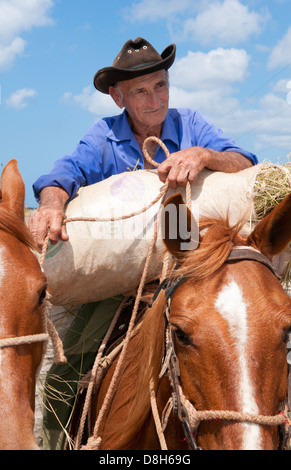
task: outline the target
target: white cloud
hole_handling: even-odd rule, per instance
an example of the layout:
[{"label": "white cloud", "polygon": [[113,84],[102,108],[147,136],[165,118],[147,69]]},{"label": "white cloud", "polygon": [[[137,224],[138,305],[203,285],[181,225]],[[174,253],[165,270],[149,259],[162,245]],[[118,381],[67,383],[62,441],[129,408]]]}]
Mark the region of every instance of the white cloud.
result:
[{"label": "white cloud", "polygon": [[112,99],[109,95],[98,92],[93,90],[92,86],[87,86],[89,87],[85,87],[79,95],[74,95],[70,92],[65,93],[60,100],[62,103],[69,104],[76,104],[82,108],[87,110],[91,113],[100,116],[106,116],[114,114],[121,112]]},{"label": "white cloud", "polygon": [[[291,150],[291,137],[290,133],[291,125],[291,107],[287,100],[287,90],[283,97],[281,91],[278,94],[274,92],[268,93],[246,110],[238,106],[233,113],[226,112],[217,118],[226,133],[236,138],[238,145],[246,136],[249,140],[253,140],[253,151],[262,152],[259,156],[261,161],[264,157],[264,153],[269,153],[271,147],[282,147],[284,158]],[[278,81],[278,85],[273,88],[280,90],[281,85]]]},{"label": "white cloud", "polygon": [[195,40],[203,44],[216,43],[225,46],[232,46],[246,41],[253,35],[258,35],[270,17],[267,8],[262,12],[256,12],[238,0],[168,0],[142,0],[139,2],[134,2],[122,11],[127,20],[132,22],[141,21],[154,22],[161,19],[166,20],[174,41],[179,42],[182,40]]},{"label": "white cloud", "polygon": [[186,57],[177,59],[170,71],[171,83],[176,86],[181,87],[188,90],[203,89],[226,87],[233,83],[243,81],[247,75],[250,58],[244,49],[228,49],[218,48],[207,53],[189,51]]},{"label": "white cloud", "polygon": [[5,68],[9,68],[12,64],[17,56],[21,54],[24,50],[26,43],[23,39],[18,37],[14,39],[11,43],[6,46],[0,44],[0,70],[4,70]]},{"label": "white cloud", "polygon": [[39,27],[53,23],[48,13],[53,5],[53,0],[0,0],[0,70],[4,69],[11,66],[16,57],[22,53],[27,43],[19,36],[24,32],[29,30],[34,27]]},{"label": "white cloud", "polygon": [[26,88],[15,91],[6,101],[6,104],[8,108],[17,109],[22,109],[28,106],[29,102],[28,100],[31,98],[35,97],[38,93],[33,89],[29,89]]},{"label": "white cloud", "polygon": [[278,43],[274,48],[271,54],[270,55],[268,63],[268,67],[271,69],[288,65],[290,65],[291,61],[291,25],[285,35]]},{"label": "white cloud", "polygon": [[187,55],[181,59],[177,59],[170,71],[170,106],[175,107],[188,107],[201,110],[206,115],[214,117],[221,116],[221,110],[237,108],[239,102],[233,96],[233,88],[235,84],[241,82],[248,74],[248,70],[250,59],[246,51],[238,49],[227,49],[219,48],[206,53],[189,51]]},{"label": "white cloud", "polygon": [[190,18],[186,20],[183,26],[183,38],[192,37],[204,44],[207,44],[218,40],[220,45],[234,45],[238,43],[246,41],[250,36],[255,35],[261,32],[263,26],[270,16],[267,13],[261,14],[254,11],[250,11],[248,7],[244,5],[237,0],[224,0],[223,2],[219,1],[215,1],[210,3],[205,10],[199,12],[195,18]]}]

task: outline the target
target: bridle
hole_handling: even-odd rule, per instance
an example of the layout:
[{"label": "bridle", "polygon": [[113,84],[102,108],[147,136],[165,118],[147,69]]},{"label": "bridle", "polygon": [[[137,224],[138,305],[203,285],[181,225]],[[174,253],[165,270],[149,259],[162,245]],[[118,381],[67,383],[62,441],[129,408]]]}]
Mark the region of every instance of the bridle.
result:
[{"label": "bridle", "polygon": [[[164,290],[166,300],[164,309],[165,325],[165,347],[162,368],[159,376],[160,380],[164,375],[167,375],[171,385],[172,391],[172,406],[173,412],[180,420],[188,445],[191,450],[202,450],[197,446],[196,438],[200,421],[193,425],[189,415],[189,409],[185,405],[180,380],[180,374],[179,361],[174,348],[174,332],[169,320],[170,316],[171,301],[175,291],[181,284],[187,280],[187,277],[179,277],[174,280],[168,278],[164,279],[157,289],[149,306],[155,301],[161,291]],[[286,405],[287,411],[283,412],[276,416],[253,416],[248,416],[245,420],[259,424],[275,425],[282,424],[282,437],[280,446],[282,449],[289,448],[290,444],[291,430],[291,423],[287,414],[289,410],[291,398],[291,367],[288,362],[288,393],[286,401]],[[255,248],[244,246],[237,246],[232,249],[225,263],[239,262],[246,260],[258,262],[264,265],[280,280],[270,260],[263,254]],[[234,420],[239,413],[232,412],[233,417],[226,417],[228,412],[220,419],[230,419]],[[214,413],[213,417],[210,412],[207,420],[216,419]],[[188,402],[194,411],[198,415],[193,405]],[[201,414],[208,414],[202,411]],[[216,417],[219,416],[217,411]]]},{"label": "bridle", "polygon": [[47,343],[49,339],[48,325],[47,312],[47,302],[45,299],[42,309],[42,325],[45,332],[43,333],[28,335],[12,337],[7,337],[0,340],[0,349],[10,347],[15,347],[19,345],[32,344],[32,343],[41,342]]},{"label": "bridle", "polygon": [[46,294],[46,297],[43,302],[42,313],[42,321],[44,333],[12,337],[7,337],[0,340],[0,350],[4,348],[13,347],[41,342],[43,343],[43,349],[42,358],[44,356],[48,342],[50,339],[53,348],[55,360],[56,364],[62,364],[66,362],[66,356],[65,358],[62,342],[53,324],[51,319],[48,317],[48,313],[51,307],[49,300],[49,294]]}]

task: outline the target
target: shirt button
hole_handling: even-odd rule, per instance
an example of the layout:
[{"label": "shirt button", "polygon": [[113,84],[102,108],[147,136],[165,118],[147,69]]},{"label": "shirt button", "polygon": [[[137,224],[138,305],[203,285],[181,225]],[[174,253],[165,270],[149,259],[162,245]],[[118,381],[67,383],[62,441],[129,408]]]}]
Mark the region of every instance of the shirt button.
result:
[{"label": "shirt button", "polygon": [[138,170],[140,170],[142,168],[141,165],[137,165],[136,168]]}]

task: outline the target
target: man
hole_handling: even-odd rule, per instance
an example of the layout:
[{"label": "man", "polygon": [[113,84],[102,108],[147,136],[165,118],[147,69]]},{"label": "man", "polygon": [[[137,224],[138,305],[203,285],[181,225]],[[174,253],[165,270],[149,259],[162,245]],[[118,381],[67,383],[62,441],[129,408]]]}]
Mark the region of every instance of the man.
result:
[{"label": "man", "polygon": [[[169,186],[186,185],[187,180],[193,183],[203,168],[227,172],[236,172],[257,163],[257,158],[252,154],[238,147],[218,129],[207,121],[199,112],[186,109],[168,109],[169,95],[168,71],[175,59],[175,45],[168,46],[160,55],[148,41],[138,37],[135,41],[129,40],[115,59],[112,66],[99,70],[94,77],[94,85],[100,92],[109,94],[118,106],[125,109],[121,115],[103,119],[96,122],[83,138],[72,155],[64,157],[56,162],[51,172],[39,178],[34,185],[35,196],[40,203],[38,209],[29,221],[30,228],[40,248],[50,228],[50,241],[56,244],[59,238],[64,241],[68,240],[66,229],[62,224],[65,215],[64,210],[66,203],[74,197],[80,186],[92,184],[116,174],[135,169],[150,168],[149,164],[143,160],[142,149],[144,140],[149,136],[156,136],[164,142],[169,150],[171,156],[166,160],[163,150],[155,144],[149,149],[154,158],[160,165],[158,169],[159,178],[164,183],[168,177]],[[52,398],[48,399],[49,407],[54,409],[54,413],[45,413],[44,420],[45,426],[45,448],[62,449],[66,443],[69,424],[70,408],[75,401],[68,398],[80,378],[87,370],[94,360],[98,347],[122,298],[115,297],[101,302],[89,304],[82,307],[64,341],[64,348],[68,361],[67,365],[51,368],[47,379],[46,390],[52,390]],[[81,355],[86,344],[86,354]],[[58,391],[62,398],[57,400]]]},{"label": "man", "polygon": [[[41,176],[34,185],[35,196],[40,203],[39,208],[30,220],[29,227],[41,248],[49,227],[50,231],[50,241],[54,244],[60,239],[64,241],[68,240],[66,229],[62,224],[65,204],[73,198],[80,186],[91,184],[115,174],[135,168],[140,169],[149,167],[143,158],[141,149],[144,141],[148,136],[156,136],[164,141],[172,155],[166,160],[163,151],[159,148],[154,158],[160,165],[158,169],[159,178],[163,182],[168,178],[170,187],[184,186],[188,179],[192,184],[203,168],[226,172],[236,172],[258,163],[256,156],[236,146],[232,140],[225,138],[221,131],[211,124],[197,111],[168,108],[169,96],[168,70],[174,62],[176,49],[175,45],[170,45],[160,54],[143,38],[127,41],[111,66],[99,70],[94,77],[94,84],[97,90],[110,95],[118,106],[125,109],[121,115],[101,120],[95,123],[80,142],[73,154],[57,161],[49,175]],[[151,149],[153,155],[157,147],[153,145]]]}]

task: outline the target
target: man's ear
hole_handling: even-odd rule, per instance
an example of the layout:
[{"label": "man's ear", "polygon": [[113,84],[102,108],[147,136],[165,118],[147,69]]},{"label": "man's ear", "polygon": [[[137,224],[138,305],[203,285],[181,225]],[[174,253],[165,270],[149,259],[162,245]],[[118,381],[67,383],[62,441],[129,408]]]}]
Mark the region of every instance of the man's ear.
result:
[{"label": "man's ear", "polygon": [[123,101],[121,97],[120,92],[115,86],[110,86],[109,89],[109,93],[111,97],[119,108],[124,108],[124,106]]}]

